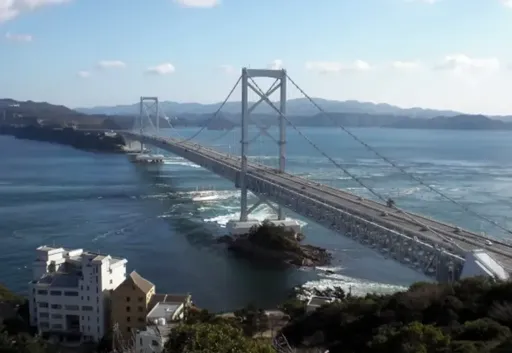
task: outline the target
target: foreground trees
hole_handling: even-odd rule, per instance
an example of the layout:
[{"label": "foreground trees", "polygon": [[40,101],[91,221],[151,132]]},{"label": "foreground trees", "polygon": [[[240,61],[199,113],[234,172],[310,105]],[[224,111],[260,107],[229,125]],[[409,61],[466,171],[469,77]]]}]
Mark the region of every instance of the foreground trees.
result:
[{"label": "foreground trees", "polygon": [[368,295],[364,298],[348,297],[337,302],[327,305],[308,315],[299,315],[282,331],[293,345],[321,346],[329,349],[331,353],[451,353],[497,353],[512,352],[512,282],[494,283],[484,278],[470,278],[454,284],[419,283],[412,285],[408,291],[391,295]]},{"label": "foreground trees", "polygon": [[179,326],[171,332],[169,339],[165,348],[166,353],[233,353],[237,352],[252,353],[271,353],[275,351],[269,344],[255,340],[244,335],[243,331],[227,322],[219,322],[217,323],[205,323],[185,324]]}]

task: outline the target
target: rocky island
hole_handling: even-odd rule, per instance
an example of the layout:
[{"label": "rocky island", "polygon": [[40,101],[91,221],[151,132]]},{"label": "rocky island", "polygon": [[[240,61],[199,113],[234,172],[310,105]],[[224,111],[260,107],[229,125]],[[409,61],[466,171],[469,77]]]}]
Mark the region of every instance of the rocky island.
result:
[{"label": "rocky island", "polygon": [[264,222],[261,226],[255,227],[247,234],[235,236],[223,236],[219,241],[228,245],[229,250],[242,255],[267,261],[284,264],[309,267],[320,266],[324,266],[330,264],[332,257],[330,253],[324,249],[310,245],[302,244],[302,240],[305,238],[303,234],[297,234],[293,231],[274,225],[269,222]]}]

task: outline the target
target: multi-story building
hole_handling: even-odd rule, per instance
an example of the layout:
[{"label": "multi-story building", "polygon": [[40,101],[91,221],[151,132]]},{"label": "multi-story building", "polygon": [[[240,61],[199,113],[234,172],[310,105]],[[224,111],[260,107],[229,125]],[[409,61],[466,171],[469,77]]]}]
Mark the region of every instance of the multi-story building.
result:
[{"label": "multi-story building", "polygon": [[127,260],[97,253],[88,252],[81,249],[71,250],[46,246],[42,246],[36,249],[37,254],[33,266],[33,279],[29,285],[29,299],[30,321],[31,325],[36,327],[41,334],[55,335],[63,339],[67,337],[79,338],[84,341],[98,341],[109,331],[109,293],[126,279],[126,266]]},{"label": "multi-story building", "polygon": [[112,305],[111,310],[111,323],[118,331],[125,340],[129,341],[133,336],[134,331],[145,327],[146,317],[149,311],[149,305],[151,299],[155,293],[155,285],[138,274],[137,272],[133,271],[129,275],[111,294],[111,301]]}]

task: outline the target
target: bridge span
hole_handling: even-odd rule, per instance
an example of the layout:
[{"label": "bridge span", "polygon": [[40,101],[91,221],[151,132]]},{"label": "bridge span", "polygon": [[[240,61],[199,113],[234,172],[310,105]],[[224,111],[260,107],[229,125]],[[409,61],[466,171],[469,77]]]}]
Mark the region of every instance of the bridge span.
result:
[{"label": "bridge span", "polygon": [[[454,281],[462,276],[483,274],[505,279],[512,271],[512,245],[503,241],[495,240],[467,230],[400,209],[323,151],[297,128],[286,116],[286,90],[289,81],[323,115],[331,117],[289,77],[284,69],[273,70],[244,69],[236,84],[211,118],[205,121],[200,129],[191,137],[179,139],[159,136],[159,125],[162,119],[157,97],[140,97],[140,118],[135,120],[131,131],[119,131],[127,141],[140,141],[140,151],[144,150],[144,145],[151,145],[186,159],[234,183],[241,191],[240,223],[248,221],[248,216],[262,201],[274,208],[273,203],[278,205],[277,210],[278,219],[283,221],[285,208],[352,239],[420,272],[432,277],[439,281]],[[287,173],[285,169],[286,126],[291,127],[312,147],[352,179],[372,193],[380,202],[363,198],[353,194]],[[218,151],[192,142],[217,116],[240,82],[241,86],[241,124],[240,157]],[[248,162],[248,146],[255,140],[249,138],[248,123],[256,125],[260,131],[260,135],[269,137],[277,144],[279,165],[275,168]],[[475,217],[488,222],[512,235],[512,231],[501,226],[484,216],[470,210],[408,172],[357,137],[353,132],[333,120],[333,125],[385,162],[431,191],[460,206]],[[277,140],[268,133],[268,127],[263,127],[250,118],[251,112],[263,101],[278,115],[279,136]],[[254,79],[260,77],[274,78],[275,82],[265,93]],[[261,201],[249,208],[247,202],[247,191],[256,195]],[[277,105],[268,98],[278,89],[281,94]],[[249,89],[260,99],[251,105],[248,97]],[[156,134],[145,131],[148,125],[156,129]],[[164,116],[162,120],[171,126],[168,116]],[[155,109],[152,115],[148,107]]]},{"label": "bridge span", "polygon": [[[259,197],[279,204],[305,217],[341,234],[352,238],[363,245],[368,246],[404,264],[435,278],[441,282],[459,278],[467,251],[475,249],[484,249],[499,261],[506,269],[512,269],[512,245],[494,240],[490,246],[488,238],[456,226],[440,222],[420,215],[391,208],[384,204],[357,196],[348,192],[321,184],[256,163],[248,163],[246,181],[248,189]],[[230,155],[187,141],[131,132],[121,132],[128,140],[136,140],[172,153],[193,162],[234,183],[239,187],[241,180],[241,157]]]}]

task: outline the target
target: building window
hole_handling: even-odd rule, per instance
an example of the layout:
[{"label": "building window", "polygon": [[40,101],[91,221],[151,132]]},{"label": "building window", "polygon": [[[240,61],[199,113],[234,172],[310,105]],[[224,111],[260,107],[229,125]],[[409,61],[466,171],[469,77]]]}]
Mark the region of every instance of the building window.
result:
[{"label": "building window", "polygon": [[53,309],[62,309],[62,305],[60,304],[52,304],[51,307]]},{"label": "building window", "polygon": [[79,306],[77,305],[65,305],[65,308],[66,310],[75,311],[79,310]]},{"label": "building window", "polygon": [[142,297],[138,297],[138,301],[141,302],[145,301],[144,300],[144,298]]},{"label": "building window", "polygon": [[82,306],[82,310],[85,311],[93,311],[93,307],[91,306]]},{"label": "building window", "polygon": [[40,308],[48,308],[48,303],[46,302],[39,302],[38,305]]},{"label": "building window", "polygon": [[127,332],[130,333],[131,332],[131,328],[129,327],[127,327]]},{"label": "building window", "polygon": [[62,319],[63,315],[59,314],[53,314],[51,315],[52,319]]},{"label": "building window", "polygon": [[40,327],[45,328],[49,328],[49,322],[41,321],[39,324]]},{"label": "building window", "polygon": [[86,289],[88,292],[90,288],[89,287],[88,285]]},{"label": "building window", "polygon": [[49,317],[49,313],[48,313],[43,312],[39,313],[40,318],[47,318]]},{"label": "building window", "polygon": [[128,316],[126,319],[127,322],[131,322],[131,317]]},{"label": "building window", "polygon": [[47,295],[48,293],[48,291],[46,290],[38,290],[37,293],[39,295]]},{"label": "building window", "polygon": [[72,291],[65,291],[64,294],[64,296],[74,296],[72,297],[78,296],[78,292]]},{"label": "building window", "polygon": [[152,340],[152,345],[154,346],[158,346],[159,345],[157,341],[156,340]]},{"label": "building window", "polygon": [[130,306],[127,306],[126,309],[127,312],[130,312],[130,308],[131,310]]},{"label": "building window", "polygon": [[113,284],[113,280],[111,278],[110,283],[111,284]]},{"label": "building window", "polygon": [[130,297],[126,297],[126,301],[129,302],[130,302],[131,298]]},{"label": "building window", "polygon": [[145,322],[144,317],[139,317],[138,320],[139,322],[144,323]]},{"label": "building window", "polygon": [[54,329],[62,329],[63,325],[62,327],[62,324],[53,324],[52,327]]},{"label": "building window", "polygon": [[61,296],[62,294],[62,292],[60,291],[50,291],[50,295],[53,296]]},{"label": "building window", "polygon": [[90,301],[90,296],[87,296],[87,301]]}]

